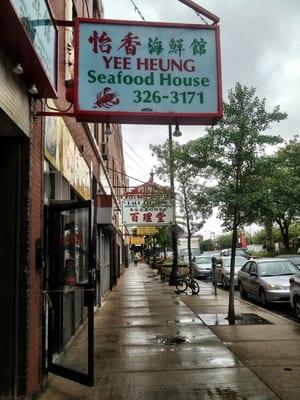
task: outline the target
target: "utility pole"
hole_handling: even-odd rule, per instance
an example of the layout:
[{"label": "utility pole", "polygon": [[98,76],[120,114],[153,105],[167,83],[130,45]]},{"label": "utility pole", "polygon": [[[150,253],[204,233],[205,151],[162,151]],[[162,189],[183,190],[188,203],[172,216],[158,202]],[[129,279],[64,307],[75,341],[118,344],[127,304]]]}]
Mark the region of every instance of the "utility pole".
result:
[{"label": "utility pole", "polygon": [[178,252],[177,245],[176,210],[175,188],[174,183],[174,163],[173,150],[172,131],[172,127],[173,126],[169,125],[169,158],[170,178],[170,182],[171,198],[173,210],[173,220],[171,230],[172,235],[172,239],[173,259],[172,268],[169,280],[169,285],[175,286],[178,279],[180,275],[178,265]]}]

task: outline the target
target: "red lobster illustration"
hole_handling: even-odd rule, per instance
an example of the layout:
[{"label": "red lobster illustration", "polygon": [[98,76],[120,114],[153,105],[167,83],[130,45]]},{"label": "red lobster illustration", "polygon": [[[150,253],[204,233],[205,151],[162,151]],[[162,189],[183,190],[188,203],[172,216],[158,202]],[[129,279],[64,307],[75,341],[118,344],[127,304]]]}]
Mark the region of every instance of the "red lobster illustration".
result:
[{"label": "red lobster illustration", "polygon": [[109,87],[105,87],[102,91],[97,94],[97,99],[95,103],[94,104],[94,108],[110,108],[114,106],[115,105],[119,104],[120,101],[118,97],[120,95],[116,92],[113,92],[111,88]]}]

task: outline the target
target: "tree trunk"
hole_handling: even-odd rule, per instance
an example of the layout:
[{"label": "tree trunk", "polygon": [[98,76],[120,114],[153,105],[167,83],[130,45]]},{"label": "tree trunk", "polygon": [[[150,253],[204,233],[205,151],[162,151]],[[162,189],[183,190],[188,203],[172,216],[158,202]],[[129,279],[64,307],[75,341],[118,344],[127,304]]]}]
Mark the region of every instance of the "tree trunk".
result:
[{"label": "tree trunk", "polygon": [[285,220],[282,222],[281,220],[277,220],[277,222],[280,228],[282,239],[286,252],[288,253],[290,252],[289,237],[289,223]]},{"label": "tree trunk", "polygon": [[234,213],[233,225],[232,240],[231,254],[230,273],[230,282],[229,295],[228,316],[228,320],[230,325],[236,324],[235,323],[235,316],[234,295],[234,291],[235,287],[234,283],[235,263],[235,259],[236,247],[238,231],[238,212],[237,208],[235,208]]},{"label": "tree trunk", "polygon": [[273,223],[271,219],[266,219],[264,224],[265,226],[266,235],[265,239],[266,249],[268,254],[273,255],[275,252],[275,247],[273,233]]}]

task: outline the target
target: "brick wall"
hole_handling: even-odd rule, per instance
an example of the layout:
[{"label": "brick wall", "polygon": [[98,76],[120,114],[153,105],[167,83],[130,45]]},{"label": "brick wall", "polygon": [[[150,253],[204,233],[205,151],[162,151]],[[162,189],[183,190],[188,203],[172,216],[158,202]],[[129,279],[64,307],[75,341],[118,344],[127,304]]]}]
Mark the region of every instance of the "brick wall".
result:
[{"label": "brick wall", "polygon": [[[28,212],[29,229],[23,239],[28,241],[28,254],[24,256],[24,263],[20,278],[20,349],[26,348],[28,351],[22,353],[19,360],[19,368],[20,372],[19,381],[20,393],[30,395],[39,391],[42,382],[41,365],[42,343],[41,320],[42,314],[41,301],[41,272],[39,267],[36,263],[36,241],[42,238],[43,230],[43,166],[44,154],[43,131],[44,118],[39,117],[31,124],[30,159],[30,175]],[[99,158],[100,150],[95,152],[95,139],[89,136],[85,127],[73,118],[65,117],[65,122],[78,148],[83,145],[85,150],[83,156],[88,166],[92,166],[94,178],[99,182],[100,159]],[[64,28],[59,26],[58,71],[58,99],[54,99],[57,109],[66,110],[70,104],[65,98],[66,85],[65,78],[65,41]],[[124,165],[121,129],[119,125],[113,125],[114,134],[108,138],[109,150],[109,165],[114,165],[116,171],[124,171]],[[74,2],[78,16],[92,17],[92,1],[79,0]],[[49,0],[55,19],[65,20],[65,1]],[[111,180],[116,185],[115,192],[119,201],[123,190],[117,186],[125,186],[125,179],[124,175],[111,172]],[[98,124],[99,135],[98,144],[102,143],[103,139],[102,125]],[[38,109],[43,105],[38,100],[35,105]],[[85,7],[89,3],[89,10]]]},{"label": "brick wall", "polygon": [[28,291],[29,295],[28,304],[28,373],[28,393],[34,393],[39,389],[40,381],[41,340],[41,272],[40,267],[36,263],[36,242],[41,239],[43,234],[42,230],[43,222],[43,189],[42,185],[43,179],[43,125],[43,118],[38,118],[32,123],[31,136],[31,157],[30,162],[31,176],[29,197],[30,201],[30,228],[31,233],[30,238],[30,250],[29,261],[30,269],[28,279]]}]

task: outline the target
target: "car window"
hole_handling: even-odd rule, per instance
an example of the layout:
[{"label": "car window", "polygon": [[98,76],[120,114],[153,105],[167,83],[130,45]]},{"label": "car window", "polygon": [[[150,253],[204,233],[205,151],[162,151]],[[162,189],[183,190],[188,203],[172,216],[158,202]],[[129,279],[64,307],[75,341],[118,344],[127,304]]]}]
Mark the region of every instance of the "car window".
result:
[{"label": "car window", "polygon": [[287,260],[283,260],[279,261],[272,261],[260,262],[258,265],[258,269],[260,277],[261,276],[275,276],[288,275],[292,275],[299,272],[299,269],[291,262]]},{"label": "car window", "polygon": [[221,251],[221,255],[224,256],[229,256],[231,253],[231,251],[227,249],[225,249]]},{"label": "car window", "polygon": [[249,273],[257,273],[257,266],[255,262],[251,262],[250,268],[249,269]]},{"label": "car window", "polygon": [[211,263],[211,257],[197,257],[196,255],[194,262],[197,264],[206,264]]},{"label": "car window", "polygon": [[253,262],[247,262],[242,269],[243,272],[249,273],[250,267],[252,263]]},{"label": "car window", "polygon": [[238,256],[242,255],[246,255],[246,251],[242,249],[236,249],[236,255],[240,255]]},{"label": "car window", "polygon": [[290,259],[295,265],[299,267],[300,265],[300,257],[292,257],[294,258],[290,258]]},{"label": "car window", "polygon": [[[240,267],[244,265],[245,261],[246,261],[244,257],[235,257],[235,267]],[[224,268],[225,267],[230,267],[231,260],[230,256],[229,258],[226,258],[222,260]]]}]

